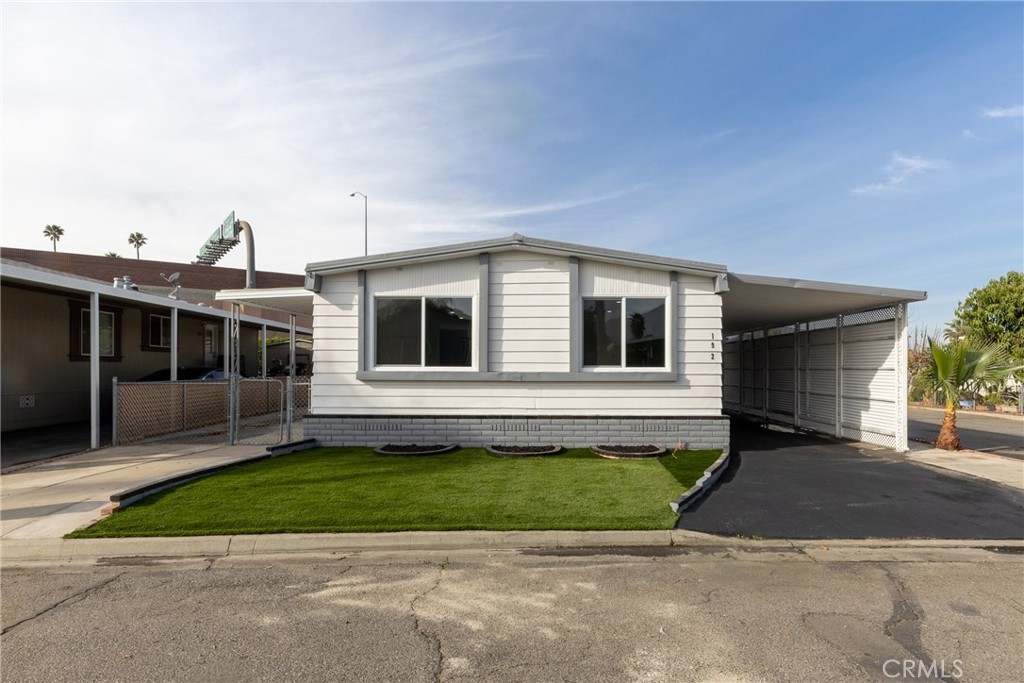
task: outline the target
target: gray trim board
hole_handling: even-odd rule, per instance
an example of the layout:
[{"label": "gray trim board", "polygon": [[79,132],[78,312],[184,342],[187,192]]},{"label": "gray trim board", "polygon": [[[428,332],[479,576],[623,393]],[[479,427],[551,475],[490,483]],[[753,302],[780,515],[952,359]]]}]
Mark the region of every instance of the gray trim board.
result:
[{"label": "gray trim board", "polygon": [[582,301],[579,294],[579,258],[572,256],[568,258],[569,276],[569,326],[570,334],[569,365],[570,371],[576,373],[582,366],[581,360],[582,330],[580,322]]},{"label": "gray trim board", "polygon": [[477,341],[478,357],[477,370],[486,373],[489,369],[489,310],[490,256],[487,252],[479,254],[479,289],[477,319]]},{"label": "gray trim board", "polygon": [[365,370],[356,373],[356,379],[362,381],[415,381],[490,382],[586,382],[612,383],[633,382],[677,382],[677,375],[668,371],[644,372],[473,372],[434,370],[385,371]]},{"label": "gray trim board", "polygon": [[359,357],[359,362],[358,369],[360,372],[368,368],[371,361],[368,357],[370,351],[368,341],[369,337],[367,333],[367,322],[368,318],[366,314],[367,299],[366,270],[359,270],[357,273],[358,302],[357,307],[357,326]]}]

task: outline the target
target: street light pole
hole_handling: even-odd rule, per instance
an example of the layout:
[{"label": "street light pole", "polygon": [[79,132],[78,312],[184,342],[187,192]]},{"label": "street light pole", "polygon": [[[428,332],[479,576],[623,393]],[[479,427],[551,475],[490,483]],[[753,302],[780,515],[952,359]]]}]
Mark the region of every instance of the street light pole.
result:
[{"label": "street light pole", "polygon": [[366,195],[361,192],[357,191],[350,194],[350,197],[354,197],[357,195],[361,196],[364,200],[364,256],[368,254],[368,200]]}]

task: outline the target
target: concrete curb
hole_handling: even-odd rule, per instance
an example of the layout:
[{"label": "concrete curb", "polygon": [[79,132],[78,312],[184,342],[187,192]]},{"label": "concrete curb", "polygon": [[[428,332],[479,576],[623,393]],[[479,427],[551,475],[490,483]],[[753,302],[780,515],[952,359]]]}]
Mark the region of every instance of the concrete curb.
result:
[{"label": "concrete curb", "polygon": [[268,447],[266,453],[206,467],[186,472],[166,478],[156,479],[110,495],[111,504],[103,508],[102,515],[107,517],[115,511],[129,506],[145,498],[165,490],[179,486],[192,481],[212,475],[235,466],[259,461],[317,447],[317,441],[311,438]]},{"label": "concrete curb", "polygon": [[271,458],[273,455],[269,453],[259,455],[197,469],[170,477],[155,480],[109,495],[112,505],[105,507],[104,511],[112,512],[131,505],[145,498],[160,492],[222,471],[241,464],[245,464]]},{"label": "concrete curb", "polygon": [[948,553],[980,551],[1011,557],[1024,556],[1024,540],[937,540],[837,539],[805,540],[771,539],[757,540],[717,536],[684,530],[656,530],[652,531],[515,531],[407,532],[352,534],[292,534],[110,539],[52,539],[6,540],[2,542],[3,567],[28,566],[35,564],[105,561],[117,558],[159,560],[238,558],[286,554],[351,554],[381,552],[420,553],[466,551],[594,550],[595,555],[636,555],[641,548],[677,548],[679,552],[745,551],[753,554],[784,553],[812,561],[824,557],[836,561],[866,561],[892,557],[903,557],[917,561],[929,561],[940,551]]},{"label": "concrete curb", "polygon": [[718,480],[728,464],[730,457],[729,451],[724,451],[720,457],[706,469],[703,475],[693,486],[670,503],[673,512],[680,513],[695,503]]}]

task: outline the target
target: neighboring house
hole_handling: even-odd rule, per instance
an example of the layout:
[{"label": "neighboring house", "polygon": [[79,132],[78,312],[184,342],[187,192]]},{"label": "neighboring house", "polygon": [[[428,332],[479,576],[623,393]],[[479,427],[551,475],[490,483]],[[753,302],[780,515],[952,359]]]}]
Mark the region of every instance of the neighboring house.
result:
[{"label": "neighboring house", "polygon": [[[785,326],[868,309],[881,309],[882,328],[861,329],[884,346],[881,356],[864,355],[864,362],[877,363],[878,382],[860,375],[869,395],[862,414],[835,412],[840,436],[847,419],[905,449],[905,413],[899,413],[899,373],[905,378],[905,304],[925,298],[925,293],[730,274],[720,265],[514,236],[508,238],[307,265],[307,293],[290,292],[296,311],[313,312],[316,359],[311,410],[305,421],[305,434],[327,445],[361,445],[393,442],[465,444],[523,443],[575,445],[652,443],[693,448],[728,448],[730,410],[786,420],[787,407],[776,405],[786,383],[790,391],[789,423],[799,423],[801,412],[793,384],[814,386],[825,365],[790,360],[788,377],[769,372],[766,359],[759,378],[752,360],[737,373],[723,363],[724,343],[786,334]],[[244,291],[221,292],[221,299],[259,303]],[[834,351],[836,388],[847,369]],[[726,383],[745,392],[723,400]],[[277,307],[288,309],[284,292]],[[775,351],[771,368],[783,361]],[[797,354],[799,340],[788,345]]]},{"label": "neighboring house", "polygon": [[[96,419],[107,423],[111,415],[112,378],[130,382],[171,367],[227,368],[231,311],[213,307],[213,295],[209,293],[210,303],[205,305],[122,287],[4,258],[0,260],[0,297],[0,413],[3,431]],[[270,329],[288,334],[288,314],[277,314],[278,321],[244,314],[239,316],[239,368],[242,375],[260,374],[258,360],[261,341]],[[98,332],[98,363],[93,377],[92,301],[99,301],[95,321]]]},{"label": "neighboring house", "polygon": [[[166,297],[174,291],[179,300],[229,310],[229,305],[215,300],[215,293],[221,290],[245,286],[246,270],[242,269],[130,258],[116,258],[104,256],[4,247],[0,247],[0,258],[67,274],[101,281],[111,284],[117,279],[128,278],[142,292]],[[304,275],[264,271],[256,271],[256,288],[274,288],[303,287]],[[243,308],[242,313],[287,324],[289,320],[288,315],[277,311],[252,306]],[[311,328],[311,318],[301,315],[296,322],[300,327]],[[176,288],[166,279],[177,273],[180,288]]]},{"label": "neighboring house", "polygon": [[[291,350],[289,340],[269,342],[266,347],[268,374],[270,376],[287,374]],[[303,376],[312,374],[312,353],[313,343],[311,338],[305,337],[298,337],[295,342],[295,352],[296,375]]]}]

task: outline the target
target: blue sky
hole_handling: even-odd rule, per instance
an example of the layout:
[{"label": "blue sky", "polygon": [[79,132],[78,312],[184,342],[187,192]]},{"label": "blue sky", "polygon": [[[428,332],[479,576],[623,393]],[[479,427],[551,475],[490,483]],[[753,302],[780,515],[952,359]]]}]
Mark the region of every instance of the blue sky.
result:
[{"label": "blue sky", "polygon": [[[9,4],[2,6],[2,243],[7,246],[49,249],[41,228],[51,222],[65,227],[60,251],[133,255],[126,236],[137,229],[148,236],[143,257],[187,261],[231,209],[254,226],[258,268],[299,272],[307,262],[362,254],[363,204],[353,190],[368,194],[371,253],[523,233],[527,235],[726,264],[732,271],[927,290],[930,301],[912,306],[911,325],[942,325],[969,290],[1024,264],[1024,5],[1017,3],[763,3],[365,4]],[[221,263],[239,267],[245,260],[241,246]]]}]

